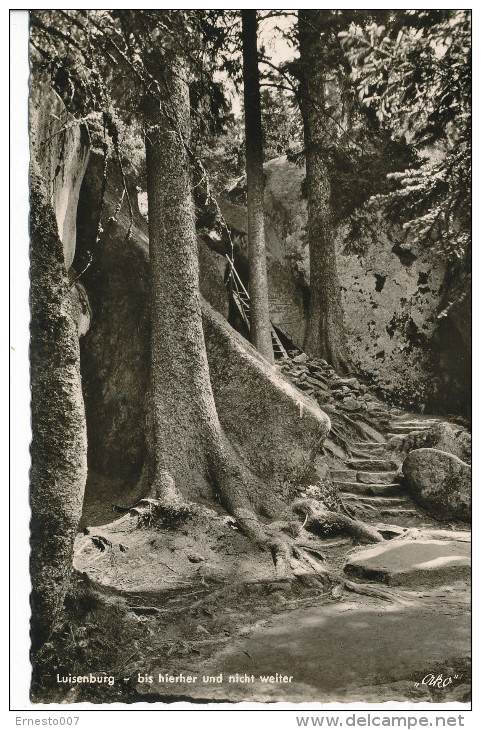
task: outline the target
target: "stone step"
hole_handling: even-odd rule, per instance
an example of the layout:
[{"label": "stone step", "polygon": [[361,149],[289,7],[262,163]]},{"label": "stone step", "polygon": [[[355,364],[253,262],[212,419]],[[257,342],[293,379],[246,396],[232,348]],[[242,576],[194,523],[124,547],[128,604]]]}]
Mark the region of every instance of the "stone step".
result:
[{"label": "stone step", "polygon": [[398,417],[394,416],[391,420],[393,424],[402,425],[427,425],[432,426],[440,422],[440,420],[436,418],[411,418],[406,415],[402,417]]},{"label": "stone step", "polygon": [[401,517],[420,517],[419,513],[414,509],[398,507],[395,507],[388,509],[381,508],[380,513],[382,516]]},{"label": "stone step", "polygon": [[397,438],[405,436],[409,436],[409,434],[414,433],[424,433],[430,429],[424,428],[414,428],[409,431],[406,431],[406,433],[395,433],[392,431],[386,435],[388,439]]},{"label": "stone step", "polygon": [[394,496],[404,493],[404,488],[399,483],[385,484],[365,484],[357,482],[339,481],[334,481],[333,483],[342,494],[344,492],[361,495],[377,496],[382,497]]},{"label": "stone step", "polygon": [[386,454],[385,450],[380,451],[372,450],[367,450],[367,451],[355,449],[351,449],[351,458],[361,459],[384,459],[390,454]]},{"label": "stone step", "polygon": [[362,502],[358,500],[359,501],[349,501],[344,503],[345,508],[350,512],[352,517],[355,517],[357,512],[362,512],[367,517],[371,520],[377,519],[378,514],[378,509],[375,505]]},{"label": "stone step", "polygon": [[361,446],[354,446],[351,441],[351,446],[352,458],[361,459],[384,459],[386,456],[386,450],[383,445],[380,449],[372,448],[364,448]]},{"label": "stone step", "polygon": [[355,448],[373,451],[383,450],[386,445],[385,441],[381,442],[361,441],[351,441],[351,446]]},{"label": "stone step", "polygon": [[357,458],[355,459],[350,459],[346,462],[348,466],[359,471],[373,472],[378,471],[389,472],[396,468],[396,464],[390,460],[384,459],[361,459]]},{"label": "stone step", "polygon": [[351,502],[352,501],[362,504],[377,506],[381,508],[390,507],[400,507],[407,504],[411,504],[407,496],[395,497],[382,496],[360,495],[353,493],[347,492],[342,495],[343,501]]},{"label": "stone step", "polygon": [[401,586],[436,585],[458,580],[469,580],[471,568],[470,546],[463,542],[439,540],[396,540],[358,551],[350,555],[344,569],[346,573],[356,578]]},{"label": "stone step", "polygon": [[371,472],[365,471],[359,471],[357,474],[357,481],[368,484],[377,484],[381,483],[390,484],[396,482],[397,472],[395,471],[375,471]]},{"label": "stone step", "polygon": [[399,435],[408,434],[414,431],[421,431],[428,430],[431,426],[423,424],[419,424],[404,424],[400,425],[390,424],[390,430],[391,434],[395,435]]},{"label": "stone step", "polygon": [[393,471],[385,472],[382,471],[370,472],[361,471],[357,472],[352,469],[347,469],[343,470],[331,470],[330,475],[333,480],[346,481],[355,481],[367,484],[388,484],[395,483],[396,481],[397,472]]},{"label": "stone step", "polygon": [[349,480],[357,481],[357,472],[351,469],[341,469],[337,470],[330,470],[330,475],[333,481],[351,481]]}]

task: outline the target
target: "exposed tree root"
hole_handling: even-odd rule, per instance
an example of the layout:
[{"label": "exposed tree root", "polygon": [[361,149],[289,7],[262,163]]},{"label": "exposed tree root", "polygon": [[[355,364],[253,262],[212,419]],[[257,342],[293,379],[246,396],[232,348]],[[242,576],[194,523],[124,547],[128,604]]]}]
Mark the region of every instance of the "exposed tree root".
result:
[{"label": "exposed tree root", "polygon": [[339,430],[331,424],[331,429],[329,434],[331,439],[341,447],[345,452],[349,456],[351,456],[351,448],[346,438],[340,434]]},{"label": "exposed tree root", "polygon": [[[326,567],[320,546],[309,545],[299,539],[304,530],[323,537],[335,534],[346,534],[364,543],[380,542],[384,539],[376,529],[345,514],[327,509],[319,499],[299,499],[290,506],[278,495],[267,492],[261,482],[248,468],[232,447],[221,430],[213,429],[208,434],[211,440],[210,449],[207,445],[209,472],[207,476],[226,511],[233,517],[239,530],[262,551],[271,554],[276,580],[298,580],[310,585],[332,585],[332,572]],[[122,537],[138,527],[151,527],[155,525],[174,527],[190,517],[205,513],[206,520],[214,518],[215,513],[185,499],[175,483],[172,475],[160,465],[154,471],[145,466],[135,491],[143,493],[129,512],[111,524],[95,527],[88,531],[88,538],[103,552],[106,545],[112,551],[128,549],[128,540]],[[265,515],[269,521],[263,521],[260,515]],[[84,542],[78,551],[85,548]]]},{"label": "exposed tree root", "polygon": [[119,550],[125,553],[129,546],[115,539],[115,535],[128,534],[135,527],[149,527],[161,523],[171,526],[175,526],[194,514],[197,507],[185,501],[177,489],[171,476],[166,472],[161,472],[155,486],[151,487],[149,496],[139,499],[135,505],[129,508],[128,512],[114,522],[92,528],[87,527],[84,531],[86,538],[77,548],[75,552],[77,556],[81,554],[90,542],[102,552],[108,548],[112,550]]},{"label": "exposed tree root", "polygon": [[363,437],[368,440],[372,440],[372,435],[368,429],[373,429],[381,433],[385,431],[385,427],[378,420],[371,416],[371,423],[366,422],[363,416],[356,416],[357,420],[354,419],[343,414],[345,418],[356,430],[360,432]]},{"label": "exposed tree root", "polygon": [[356,433],[365,438],[370,438],[369,434],[365,430],[360,422],[356,421],[348,416],[344,413],[335,414],[338,416],[349,426],[356,431]]},{"label": "exposed tree root", "polygon": [[176,486],[174,480],[168,471],[161,469],[155,474],[148,497],[156,501],[167,508],[179,508],[187,504]]},{"label": "exposed tree root", "polygon": [[353,519],[355,519],[355,510],[345,504],[343,500],[339,494],[337,496],[341,508],[344,513],[349,517]]},{"label": "exposed tree root", "polygon": [[375,542],[382,542],[384,539],[380,533],[376,529],[365,523],[347,516],[338,512],[333,512],[324,508],[321,503],[308,499],[299,499],[293,503],[292,508],[294,512],[308,518],[304,528],[315,534],[330,535],[337,533],[346,533],[355,538],[364,542],[370,543]]},{"label": "exposed tree root", "polygon": [[343,578],[342,583],[345,589],[360,595],[378,598],[390,601],[404,605],[410,605],[410,601],[393,590],[391,589],[384,589],[369,585],[352,582]]}]

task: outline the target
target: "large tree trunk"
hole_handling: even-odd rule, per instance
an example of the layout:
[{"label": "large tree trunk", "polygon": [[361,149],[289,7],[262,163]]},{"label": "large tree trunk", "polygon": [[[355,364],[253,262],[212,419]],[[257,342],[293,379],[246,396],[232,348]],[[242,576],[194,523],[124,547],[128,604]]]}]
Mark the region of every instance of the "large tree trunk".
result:
[{"label": "large tree trunk", "polygon": [[247,188],[249,279],[251,340],[254,345],[270,362],[274,362],[269,312],[264,221],[264,185],[262,135],[259,77],[257,45],[257,23],[256,10],[242,10],[243,75],[244,85],[246,164]]},{"label": "large tree trunk", "polygon": [[67,590],[72,566],[73,546],[81,513],[87,472],[87,444],[85,418],[81,384],[77,327],[71,312],[70,285],[54,212],[48,198],[44,182],[32,160],[31,182],[30,253],[31,266],[30,273],[31,338],[30,342],[32,429],[30,487],[31,525],[31,546],[30,569],[32,585],[31,600],[31,635],[33,652],[48,639],[58,618]]},{"label": "large tree trunk", "polygon": [[269,542],[254,513],[274,514],[277,506],[229,443],[220,425],[212,393],[203,330],[198,278],[198,259],[188,155],[185,149],[189,139],[189,97],[184,64],[176,56],[167,54],[162,59],[161,77],[164,90],[168,89],[162,109],[157,111],[146,137],[147,187],[148,191],[152,313],[151,356],[152,361],[150,398],[152,427],[148,478],[151,496],[169,504],[190,500],[200,501],[217,497],[226,509],[237,517],[247,534],[260,543]]},{"label": "large tree trunk", "polygon": [[307,193],[308,197],[308,221],[307,228],[310,258],[310,300],[304,348],[309,355],[324,358],[339,370],[347,370],[349,361],[345,338],[340,288],[337,270],[331,203],[331,190],[326,156],[328,144],[327,133],[329,122],[325,113],[325,100],[326,70],[322,31],[322,10],[299,10],[298,25],[301,81],[300,86],[300,104],[304,127]]}]

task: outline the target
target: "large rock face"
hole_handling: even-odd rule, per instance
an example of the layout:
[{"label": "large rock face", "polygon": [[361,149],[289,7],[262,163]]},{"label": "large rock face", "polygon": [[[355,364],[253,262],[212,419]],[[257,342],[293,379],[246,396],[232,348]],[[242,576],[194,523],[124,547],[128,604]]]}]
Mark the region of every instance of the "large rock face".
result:
[{"label": "large rock face", "polygon": [[59,235],[63,245],[66,266],[68,271],[73,262],[75,254],[77,207],[81,184],[87,167],[89,156],[89,136],[85,125],[77,123],[67,111],[60,97],[45,83],[41,83],[37,76],[31,84],[29,101],[30,133],[32,148],[49,188],[52,204],[56,217]]},{"label": "large rock face", "polygon": [[[78,215],[77,269],[82,270],[92,251],[92,260],[81,279],[89,295],[92,313],[91,328],[82,341],[82,374],[89,438],[89,467],[97,472],[133,482],[145,458],[146,402],[150,370],[149,255],[146,223],[136,208],[131,238],[126,236],[130,220],[125,204],[112,218],[122,194],[121,177],[113,165],[109,173],[102,214],[103,235],[95,246],[102,180],[102,160],[93,154],[81,191]],[[300,478],[313,462],[317,448],[329,429],[330,421],[314,401],[297,391],[238,334],[227,323],[227,292],[223,278],[226,260],[199,242],[200,290],[207,301],[203,301],[204,328],[213,392],[221,423],[232,444],[242,453],[251,469],[273,488],[279,488],[291,479]]]},{"label": "large rock face", "polygon": [[[372,199],[361,211],[339,227],[337,234],[338,266],[348,342],[353,365],[388,397],[401,404],[430,411],[467,413],[469,409],[470,360],[469,343],[470,317],[468,296],[438,319],[450,301],[460,298],[455,282],[447,277],[446,265],[431,241],[425,246],[416,245],[399,220],[390,218],[380,200]],[[302,347],[305,329],[306,305],[308,300],[309,262],[305,229],[307,217],[306,203],[302,191],[305,174],[303,168],[281,157],[265,164],[266,239],[268,250],[268,270],[271,317],[295,344]],[[246,209],[243,204],[242,185],[238,186],[221,206],[226,220],[239,234],[238,258],[245,258]],[[464,279],[458,276],[458,290]]]},{"label": "large rock face", "polygon": [[135,244],[126,240],[129,217],[124,204],[114,220],[110,220],[121,197],[121,182],[114,165],[109,172],[109,181],[105,196],[102,220],[103,233],[99,242],[95,244],[101,195],[102,160],[93,155],[81,191],[78,213],[78,241],[75,268],[81,272],[89,262],[89,251],[93,257],[81,279],[88,293],[92,312],[91,328],[82,341],[81,359],[83,388],[86,410],[89,441],[89,468],[112,477],[119,476],[127,477],[138,472],[142,466],[145,446],[145,394],[149,373],[150,323],[148,305],[148,241],[141,217],[136,218],[132,233]]},{"label": "large rock face", "polygon": [[75,255],[77,232],[77,210],[81,185],[87,168],[90,154],[89,136],[85,125],[78,123],[66,109],[63,102],[46,81],[32,75],[29,102],[29,126],[32,158],[35,158],[41,170],[56,219],[59,237],[62,243],[65,265],[72,283],[69,292],[71,303],[71,312],[75,319],[79,337],[86,333],[90,324],[90,307],[85,289],[76,279],[76,273],[71,269]]},{"label": "large rock face", "polygon": [[238,449],[254,472],[267,484],[281,492],[284,484],[299,482],[313,464],[313,455],[317,453],[330,428],[330,421],[314,400],[299,391],[281,376],[275,367],[271,365],[240,335],[229,326],[225,320],[204,301],[203,306],[203,323],[212,387],[220,421],[230,440]]},{"label": "large rock face", "polygon": [[411,451],[405,460],[402,469],[414,500],[434,515],[442,519],[456,518],[469,521],[471,517],[471,473],[470,466],[454,455],[436,449],[424,448]]},{"label": "large rock face", "polygon": [[338,265],[344,305],[346,334],[353,363],[370,377],[387,394],[406,405],[420,406],[434,397],[429,345],[435,333],[445,270],[444,265],[429,250],[422,250],[409,241],[401,226],[387,219],[381,208],[373,206],[366,214],[363,230],[354,234],[349,224],[342,227],[338,234]]}]

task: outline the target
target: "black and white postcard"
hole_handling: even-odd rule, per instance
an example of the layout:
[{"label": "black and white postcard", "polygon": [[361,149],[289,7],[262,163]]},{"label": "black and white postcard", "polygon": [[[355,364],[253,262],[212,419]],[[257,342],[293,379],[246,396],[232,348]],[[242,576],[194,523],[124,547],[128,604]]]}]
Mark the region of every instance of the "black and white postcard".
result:
[{"label": "black and white postcard", "polygon": [[418,724],[463,726],[471,698],[471,9],[120,9],[28,10],[29,251],[21,249],[29,265],[29,443],[29,590],[23,610],[29,613],[28,710],[110,709],[297,708],[297,727],[337,709],[340,725],[358,727],[354,707],[386,719],[409,711]]}]

